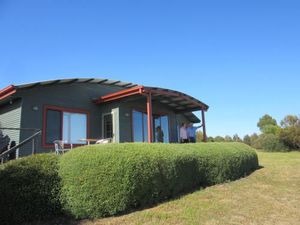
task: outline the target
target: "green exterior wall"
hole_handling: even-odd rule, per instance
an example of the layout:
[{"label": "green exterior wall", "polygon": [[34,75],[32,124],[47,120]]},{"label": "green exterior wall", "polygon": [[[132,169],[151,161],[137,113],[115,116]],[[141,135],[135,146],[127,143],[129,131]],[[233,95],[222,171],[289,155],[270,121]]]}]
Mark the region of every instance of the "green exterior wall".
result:
[{"label": "green exterior wall", "polygon": [[[113,107],[115,108],[114,104],[108,105],[96,105],[92,100],[104,95],[122,90],[122,88],[112,86],[86,83],[88,84],[64,84],[44,86],[38,86],[33,88],[20,90],[17,95],[23,98],[21,127],[26,128],[35,128],[43,130],[43,110],[46,105],[61,107],[72,109],[82,109],[89,112],[89,138],[102,138],[102,113],[110,113]],[[53,151],[53,148],[43,148],[42,143],[42,136],[38,139],[37,148],[37,153]],[[20,150],[20,156],[28,155],[31,154],[32,148],[30,142]],[[23,140],[30,135],[29,133],[21,132],[21,139]],[[33,110],[33,106],[37,108],[37,111]]]},{"label": "green exterior wall", "polygon": [[[20,99],[10,103],[6,103],[3,107],[0,107],[0,128],[20,128],[21,122],[22,100]],[[2,130],[4,135],[8,135],[10,137],[10,141],[14,141],[19,144],[20,138],[20,131],[18,130],[8,130],[4,129]],[[18,150],[17,152],[17,158],[18,156]]]},{"label": "green exterior wall", "polygon": [[[117,86],[86,83],[73,83],[69,84],[46,85],[29,88],[20,89],[12,98],[20,100],[13,100],[13,104],[0,105],[0,127],[30,128],[43,129],[43,115],[45,106],[54,106],[72,109],[81,109],[89,112],[89,138],[98,139],[103,138],[102,131],[103,127],[102,122],[103,115],[109,113],[113,114],[114,137],[113,138],[115,142],[132,142],[132,110],[137,110],[146,112],[146,97],[142,96],[126,98],[122,100],[96,105],[93,100],[105,95],[125,89]],[[182,115],[176,115],[169,107],[154,100],[152,104],[153,106],[153,114],[167,114],[169,117],[169,139],[171,143],[178,142],[178,135],[177,128],[180,123],[189,121]],[[11,138],[18,141],[17,143],[33,134],[32,132],[15,132],[10,134]],[[36,153],[48,152],[53,151],[53,147],[49,148],[44,148],[42,144],[42,136],[40,136],[37,141]],[[32,143],[28,143],[20,149],[19,154],[21,156],[30,155],[32,152]]]}]

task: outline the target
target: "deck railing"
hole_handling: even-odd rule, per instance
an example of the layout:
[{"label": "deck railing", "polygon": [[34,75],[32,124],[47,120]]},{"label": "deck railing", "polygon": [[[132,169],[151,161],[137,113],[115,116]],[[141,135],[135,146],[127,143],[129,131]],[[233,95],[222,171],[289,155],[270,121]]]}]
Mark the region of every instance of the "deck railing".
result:
[{"label": "deck railing", "polygon": [[25,131],[29,131],[33,133],[33,134],[23,140],[19,143],[16,143],[16,145],[6,150],[0,154],[0,159],[2,165],[8,158],[8,155],[12,153],[13,153],[26,144],[31,142],[31,150],[32,154],[36,154],[37,137],[41,135],[42,131],[40,129],[30,128],[0,128],[0,130],[4,131],[7,130]]}]

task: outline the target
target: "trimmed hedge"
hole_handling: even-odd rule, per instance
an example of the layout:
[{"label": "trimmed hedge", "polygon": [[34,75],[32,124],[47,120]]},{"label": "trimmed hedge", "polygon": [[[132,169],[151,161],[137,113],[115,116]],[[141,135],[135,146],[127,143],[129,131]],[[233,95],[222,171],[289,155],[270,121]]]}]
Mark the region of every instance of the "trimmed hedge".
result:
[{"label": "trimmed hedge", "polygon": [[62,180],[61,200],[65,210],[77,218],[97,218],[125,212],[132,209],[148,206],[195,189],[195,188],[237,179],[249,173],[258,167],[258,159],[254,149],[242,143],[213,143],[191,144],[136,144],[112,144],[87,146],[75,149],[64,155],[60,161],[60,169],[59,173]]},{"label": "trimmed hedge", "polygon": [[42,154],[38,155],[27,157],[9,162],[0,167],[0,191],[1,195],[0,200],[0,220],[1,225],[12,224],[18,224],[29,221],[45,219],[56,215],[61,214],[61,206],[59,198],[60,192],[60,179],[58,176],[58,157],[53,154]]}]

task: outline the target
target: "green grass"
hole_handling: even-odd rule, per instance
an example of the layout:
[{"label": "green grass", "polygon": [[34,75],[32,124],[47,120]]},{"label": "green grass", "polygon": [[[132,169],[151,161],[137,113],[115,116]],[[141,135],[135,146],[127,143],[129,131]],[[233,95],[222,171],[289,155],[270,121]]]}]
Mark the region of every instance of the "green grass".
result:
[{"label": "green grass", "polygon": [[247,177],[236,181],[206,188],[184,196],[179,199],[174,200],[164,203],[152,208],[117,217],[113,217],[96,220],[90,220],[74,221],[62,218],[44,224],[72,224],[89,225],[112,224],[267,224],[299,224],[300,218],[300,152],[282,153],[276,153],[258,152],[260,165],[264,167],[256,171]]}]

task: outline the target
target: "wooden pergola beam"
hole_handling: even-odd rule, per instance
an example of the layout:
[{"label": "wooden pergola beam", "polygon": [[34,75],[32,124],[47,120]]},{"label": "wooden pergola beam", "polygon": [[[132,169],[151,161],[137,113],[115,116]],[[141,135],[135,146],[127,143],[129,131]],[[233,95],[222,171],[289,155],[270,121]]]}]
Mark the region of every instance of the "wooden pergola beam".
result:
[{"label": "wooden pergola beam", "polygon": [[144,93],[143,92],[143,86],[139,86],[132,88],[123,90],[121,91],[106,95],[101,97],[96,100],[95,101],[96,104],[108,102],[120,99],[131,96]]}]

